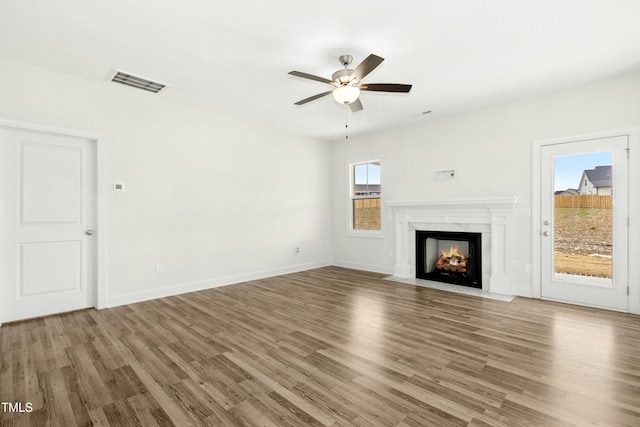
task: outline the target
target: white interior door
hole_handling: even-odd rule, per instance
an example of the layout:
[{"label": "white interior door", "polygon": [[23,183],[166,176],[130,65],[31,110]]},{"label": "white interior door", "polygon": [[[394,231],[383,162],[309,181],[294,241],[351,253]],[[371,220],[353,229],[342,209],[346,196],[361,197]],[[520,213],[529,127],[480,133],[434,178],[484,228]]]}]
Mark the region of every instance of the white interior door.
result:
[{"label": "white interior door", "polygon": [[85,308],[94,306],[94,264],[95,248],[93,230],[96,215],[95,162],[95,142],[75,137],[19,130],[0,129],[0,158],[2,195],[1,222],[2,242],[0,246],[1,275],[0,296],[0,322],[12,321]]},{"label": "white interior door", "polygon": [[[590,140],[546,145],[541,147],[541,242],[541,297],[549,299],[590,306],[625,311],[629,310],[628,282],[628,136],[617,136]],[[575,195],[573,189],[583,194]]]}]

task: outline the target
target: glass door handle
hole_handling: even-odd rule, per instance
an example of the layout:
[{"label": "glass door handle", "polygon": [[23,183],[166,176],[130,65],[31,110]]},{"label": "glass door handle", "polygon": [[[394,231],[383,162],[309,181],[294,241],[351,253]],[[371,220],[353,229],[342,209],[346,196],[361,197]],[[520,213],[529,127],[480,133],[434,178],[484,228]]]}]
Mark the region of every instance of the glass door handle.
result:
[{"label": "glass door handle", "polygon": [[550,232],[549,231],[545,231],[541,234],[544,234],[542,235],[546,237],[550,236]]}]

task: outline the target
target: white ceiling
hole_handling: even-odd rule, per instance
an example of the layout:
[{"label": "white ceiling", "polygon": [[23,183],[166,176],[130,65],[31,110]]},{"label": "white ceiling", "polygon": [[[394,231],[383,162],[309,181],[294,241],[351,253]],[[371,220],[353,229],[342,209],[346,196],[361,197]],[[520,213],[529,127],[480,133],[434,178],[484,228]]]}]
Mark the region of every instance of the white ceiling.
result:
[{"label": "white ceiling", "polygon": [[[1,0],[0,5],[0,58],[21,62],[113,86],[114,90],[136,90],[110,83],[107,79],[114,68],[170,84],[170,88],[160,95],[140,94],[204,108],[306,135],[330,140],[343,138],[347,117],[351,136],[426,120],[435,117],[563,88],[640,69],[640,0],[386,0],[321,2],[298,0],[242,1],[194,0]],[[328,78],[341,67],[337,58],[342,54],[354,55],[354,66],[371,53],[384,57],[386,61],[364,80],[370,83],[413,83],[410,94],[362,93],[363,111],[354,114],[327,97],[299,107],[292,103],[328,89],[327,85],[286,75],[292,69]],[[429,115],[419,114],[432,109]]]}]

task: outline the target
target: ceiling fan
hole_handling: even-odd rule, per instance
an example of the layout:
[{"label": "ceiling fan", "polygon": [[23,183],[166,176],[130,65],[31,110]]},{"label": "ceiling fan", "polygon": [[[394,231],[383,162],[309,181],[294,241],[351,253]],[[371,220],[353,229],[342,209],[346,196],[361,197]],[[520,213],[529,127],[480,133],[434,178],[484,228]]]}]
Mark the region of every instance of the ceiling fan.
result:
[{"label": "ceiling fan", "polygon": [[329,84],[333,86],[331,90],[306,98],[295,103],[295,105],[302,105],[331,94],[338,103],[347,105],[355,112],[363,109],[359,96],[361,91],[393,92],[408,93],[413,85],[403,84],[377,83],[366,84],[361,81],[383,62],[384,58],[371,54],[367,58],[360,63],[355,69],[349,69],[348,67],[354,59],[351,55],[343,55],[338,58],[340,62],[345,68],[334,72],[331,80],[321,77],[297,71],[292,71],[287,74]]}]

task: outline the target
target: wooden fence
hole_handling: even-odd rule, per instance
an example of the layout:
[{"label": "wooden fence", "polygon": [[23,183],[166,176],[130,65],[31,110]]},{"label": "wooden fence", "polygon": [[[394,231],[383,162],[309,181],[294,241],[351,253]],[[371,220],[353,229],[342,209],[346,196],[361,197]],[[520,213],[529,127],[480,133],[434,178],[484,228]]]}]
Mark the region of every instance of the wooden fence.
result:
[{"label": "wooden fence", "polygon": [[354,208],[356,209],[369,208],[379,208],[380,206],[380,198],[363,198],[359,199],[354,199]]},{"label": "wooden fence", "polygon": [[612,209],[612,200],[611,195],[555,195],[555,208],[589,208]]},{"label": "wooden fence", "polygon": [[[555,207],[560,208],[590,208],[611,209],[612,205],[612,200],[610,195],[555,195]],[[354,209],[371,208],[380,208],[380,198],[361,198],[359,199],[354,199]]]}]

